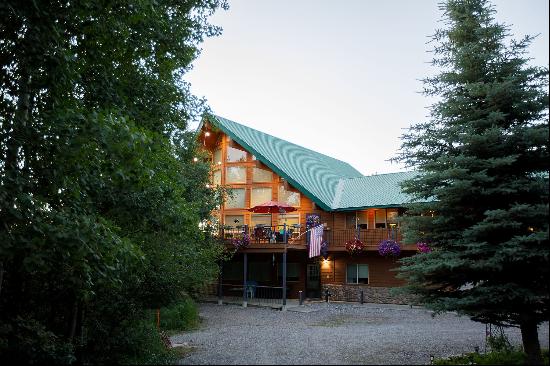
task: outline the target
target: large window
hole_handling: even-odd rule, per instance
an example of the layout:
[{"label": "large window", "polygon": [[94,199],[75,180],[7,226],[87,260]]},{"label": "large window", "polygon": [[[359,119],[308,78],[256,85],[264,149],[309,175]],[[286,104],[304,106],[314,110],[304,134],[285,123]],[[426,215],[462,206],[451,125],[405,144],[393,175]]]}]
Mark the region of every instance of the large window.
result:
[{"label": "large window", "polygon": [[234,226],[232,227],[240,226],[244,225],[244,215],[225,215],[224,221],[224,225],[229,226]]},{"label": "large window", "polygon": [[246,183],[246,168],[244,167],[227,167],[226,170],[226,182],[227,184],[234,183]]},{"label": "large window", "polygon": [[284,185],[280,185],[279,189],[279,193],[278,200],[289,205],[299,207],[300,205],[300,193],[288,190],[285,189]]},{"label": "large window", "polygon": [[386,228],[386,209],[379,209],[375,211],[375,227],[378,228]]},{"label": "large window", "polygon": [[214,186],[218,186],[221,185],[221,170],[218,169],[218,170],[213,171],[212,176],[212,182]]},{"label": "large window", "polygon": [[242,162],[246,161],[246,157],[247,155],[246,151],[229,146],[227,148],[227,162]]},{"label": "large window", "polygon": [[369,275],[368,266],[367,264],[347,264],[347,278],[346,282],[349,284],[368,284],[368,279]]},{"label": "large window", "polygon": [[300,224],[299,215],[297,214],[279,214],[278,219],[278,225],[282,225],[286,223],[287,227]]},{"label": "large window", "polygon": [[232,197],[228,196],[225,203],[225,207],[226,209],[237,208],[245,208],[245,189],[231,189],[231,196]]},{"label": "large window", "polygon": [[257,168],[253,168],[253,182],[271,182],[273,179],[273,175],[271,171],[263,169]]},{"label": "large window", "polygon": [[271,226],[271,215],[269,214],[252,214],[251,217],[251,227],[255,227],[259,225],[266,226]]},{"label": "large window", "polygon": [[267,188],[263,187],[265,188],[253,188],[251,191],[251,201],[250,206],[253,207],[255,206],[272,200],[272,190],[271,188]]}]

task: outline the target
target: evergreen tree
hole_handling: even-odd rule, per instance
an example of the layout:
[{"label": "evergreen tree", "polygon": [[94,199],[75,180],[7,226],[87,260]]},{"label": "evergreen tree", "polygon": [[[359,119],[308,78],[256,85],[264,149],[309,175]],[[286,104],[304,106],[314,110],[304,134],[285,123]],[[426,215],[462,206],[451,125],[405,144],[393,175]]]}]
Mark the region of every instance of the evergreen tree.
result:
[{"label": "evergreen tree", "polygon": [[419,176],[404,183],[403,189],[421,203],[411,204],[403,223],[406,242],[427,242],[434,251],[403,258],[399,276],[408,281],[406,290],[418,295],[423,303],[438,311],[457,311],[481,322],[517,326],[521,329],[523,345],[531,364],[542,363],[537,325],[549,318],[548,307],[549,302],[548,175],[549,164],[548,147],[548,68],[530,66],[525,55],[532,38],[528,36],[519,41],[510,41],[509,29],[494,20],[495,9],[486,0],[448,0],[443,5],[445,25],[432,36],[435,43],[433,65],[439,68],[439,74],[424,79],[425,95],[438,97],[438,101],[432,104],[430,121],[414,125],[402,138],[402,147],[397,159],[418,170]]},{"label": "evergreen tree", "polygon": [[[193,159],[197,154],[193,132],[188,130],[188,121],[202,113],[203,105],[190,94],[182,77],[198,54],[203,37],[218,34],[220,30],[207,22],[208,16],[225,4],[223,0],[152,0],[96,1],[18,0],[0,1],[0,362],[47,363],[120,363],[132,356],[149,353],[141,344],[139,321],[145,317],[145,308],[158,308],[178,299],[184,291],[191,292],[218,273],[217,261],[222,249],[198,228],[217,202],[214,192],[207,188],[209,165]],[[163,361],[155,357],[144,360],[150,363]]]}]

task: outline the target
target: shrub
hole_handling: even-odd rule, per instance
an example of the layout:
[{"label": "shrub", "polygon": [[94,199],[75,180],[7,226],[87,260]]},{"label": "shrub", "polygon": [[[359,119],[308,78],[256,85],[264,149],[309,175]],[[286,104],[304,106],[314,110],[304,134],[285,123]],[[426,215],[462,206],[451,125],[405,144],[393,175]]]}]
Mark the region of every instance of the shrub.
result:
[{"label": "shrub", "polygon": [[192,329],[198,326],[199,320],[197,307],[194,301],[190,297],[185,297],[180,301],[171,306],[160,309],[160,326],[163,331],[180,331]]}]

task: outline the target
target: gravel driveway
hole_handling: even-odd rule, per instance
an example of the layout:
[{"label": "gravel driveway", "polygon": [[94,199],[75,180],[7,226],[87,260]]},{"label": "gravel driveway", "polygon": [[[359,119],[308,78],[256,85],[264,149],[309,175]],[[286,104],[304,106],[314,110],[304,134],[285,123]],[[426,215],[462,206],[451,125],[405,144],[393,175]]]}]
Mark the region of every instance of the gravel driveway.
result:
[{"label": "gravel driveway", "polygon": [[[316,303],[294,308],[286,312],[265,308],[250,307],[246,308],[236,305],[199,304],[199,312],[203,321],[201,329],[170,337],[173,343],[182,343],[194,348],[190,354],[180,360],[179,364],[429,364],[430,354],[438,358],[473,351],[476,345],[482,352],[485,347],[485,326],[452,313],[432,317],[431,312],[422,308],[394,305],[333,303]],[[538,328],[542,347],[548,348],[548,322]],[[519,329],[508,329],[507,333],[513,344],[521,344]]]}]

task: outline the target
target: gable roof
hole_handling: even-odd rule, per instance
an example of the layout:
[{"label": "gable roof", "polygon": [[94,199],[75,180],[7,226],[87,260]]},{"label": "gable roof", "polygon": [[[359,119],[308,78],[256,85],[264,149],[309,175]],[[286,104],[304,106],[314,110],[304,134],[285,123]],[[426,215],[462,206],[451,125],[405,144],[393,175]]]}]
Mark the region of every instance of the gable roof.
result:
[{"label": "gable roof", "polygon": [[[209,122],[224,132],[263,163],[326,211],[342,210],[371,207],[397,206],[406,202],[409,197],[400,191],[399,182],[413,176],[411,172],[364,176],[349,164],[325,155],[281,139],[219,116],[210,114],[207,118]],[[202,128],[203,122],[198,129]]]}]

